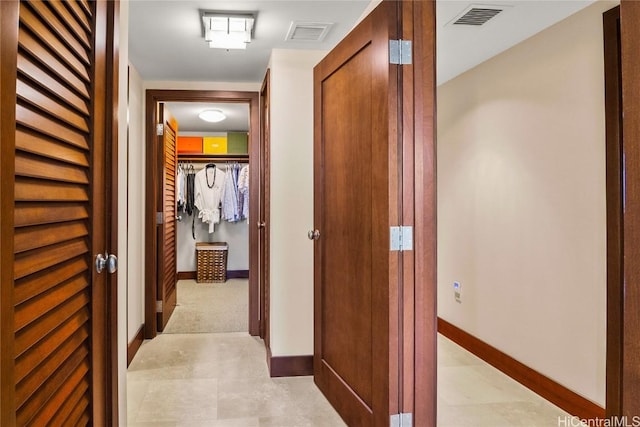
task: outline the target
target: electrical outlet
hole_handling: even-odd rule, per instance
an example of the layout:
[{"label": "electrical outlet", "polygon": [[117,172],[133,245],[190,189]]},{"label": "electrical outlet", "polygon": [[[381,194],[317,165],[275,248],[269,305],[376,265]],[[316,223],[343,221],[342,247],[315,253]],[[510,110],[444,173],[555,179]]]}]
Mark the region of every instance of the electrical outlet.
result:
[{"label": "electrical outlet", "polygon": [[455,282],[453,283],[454,293],[454,297],[456,301],[456,302],[460,303],[462,302],[461,297],[462,288],[460,283],[459,282]]}]

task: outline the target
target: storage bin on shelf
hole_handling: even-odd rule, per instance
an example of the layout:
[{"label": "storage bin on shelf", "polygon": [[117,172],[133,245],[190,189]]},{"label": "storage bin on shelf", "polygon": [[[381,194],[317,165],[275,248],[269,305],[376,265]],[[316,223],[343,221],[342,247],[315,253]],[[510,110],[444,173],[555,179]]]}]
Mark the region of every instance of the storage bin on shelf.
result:
[{"label": "storage bin on shelf", "polygon": [[197,272],[196,282],[200,283],[207,282],[225,282],[226,278],[228,247],[227,242],[202,242],[196,244]]}]

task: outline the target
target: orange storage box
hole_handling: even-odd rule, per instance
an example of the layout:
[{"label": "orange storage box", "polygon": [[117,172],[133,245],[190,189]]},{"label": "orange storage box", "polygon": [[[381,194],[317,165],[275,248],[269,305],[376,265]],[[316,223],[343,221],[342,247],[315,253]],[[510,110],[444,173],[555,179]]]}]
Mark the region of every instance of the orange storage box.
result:
[{"label": "orange storage box", "polygon": [[177,153],[202,154],[203,152],[203,137],[183,136],[178,136],[177,141]]},{"label": "orange storage box", "polygon": [[204,154],[227,154],[227,136],[216,136],[212,137],[203,137],[203,150]]}]

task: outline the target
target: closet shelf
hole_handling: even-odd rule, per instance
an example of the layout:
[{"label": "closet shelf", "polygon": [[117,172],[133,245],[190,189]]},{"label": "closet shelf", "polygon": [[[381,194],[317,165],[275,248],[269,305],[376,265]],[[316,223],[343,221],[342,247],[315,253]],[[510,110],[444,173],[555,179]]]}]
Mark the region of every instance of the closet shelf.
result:
[{"label": "closet shelf", "polygon": [[222,161],[237,161],[244,162],[249,160],[249,154],[177,154],[178,161],[199,162]]}]

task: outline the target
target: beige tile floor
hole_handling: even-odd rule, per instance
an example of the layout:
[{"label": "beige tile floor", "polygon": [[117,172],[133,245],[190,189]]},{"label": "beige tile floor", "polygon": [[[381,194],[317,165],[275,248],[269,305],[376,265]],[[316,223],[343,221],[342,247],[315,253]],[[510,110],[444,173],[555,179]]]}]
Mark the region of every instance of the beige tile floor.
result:
[{"label": "beige tile floor", "polygon": [[[315,426],[324,427],[345,426],[340,418],[315,386],[311,377],[269,378],[265,361],[265,350],[262,341],[243,333],[201,334],[165,334],[144,343],[127,371],[128,426],[252,427],[265,426],[292,427]],[[438,337],[438,427],[488,426],[495,427],[528,426],[535,427],[558,426],[558,418],[567,414],[442,336]]]},{"label": "beige tile floor", "polygon": [[270,426],[286,427],[303,426],[343,426],[341,419],[314,385],[311,377],[277,378],[271,379],[267,373],[265,350],[262,341],[243,333],[201,334],[165,334],[143,344],[127,372],[128,426],[178,426],[247,427]]},{"label": "beige tile floor", "polygon": [[557,427],[559,417],[569,417],[567,413],[526,388],[443,336],[438,335],[438,427],[505,427],[518,426],[541,427]]}]

